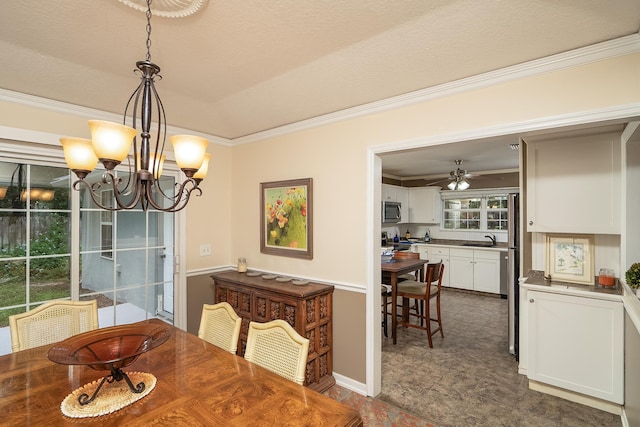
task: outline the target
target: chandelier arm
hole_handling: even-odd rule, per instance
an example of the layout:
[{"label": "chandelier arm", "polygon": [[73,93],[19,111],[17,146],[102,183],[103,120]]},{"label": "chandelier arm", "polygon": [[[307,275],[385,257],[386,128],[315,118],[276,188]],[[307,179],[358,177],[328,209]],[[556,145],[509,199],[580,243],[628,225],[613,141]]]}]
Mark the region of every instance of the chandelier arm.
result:
[{"label": "chandelier arm", "polygon": [[[174,198],[166,197],[170,200],[173,199],[174,201],[172,205],[168,207],[161,207],[153,198],[153,196],[150,185],[146,190],[148,203],[157,210],[168,212],[177,212],[183,209],[188,204],[191,194],[194,190],[197,190],[197,196],[201,196],[202,191],[193,178],[187,178],[179,187]],[[192,187],[186,187],[191,183]]]},{"label": "chandelier arm", "polygon": [[131,200],[128,204],[123,202],[120,195],[126,195],[131,194],[130,192],[124,193],[120,192],[115,184],[113,186],[114,196],[116,203],[119,208],[118,210],[124,209],[126,210],[133,209],[137,204],[141,197],[142,193],[141,189],[142,181],[136,180],[134,184],[131,189],[135,191]]},{"label": "chandelier arm", "polygon": [[[138,109],[138,104],[140,100],[140,94],[144,86],[144,78],[140,77],[140,82],[129,98],[126,106],[124,110],[123,124],[127,125],[127,113],[129,113],[129,108],[131,105],[131,101],[133,101],[133,107],[131,111],[131,127],[137,130],[136,123],[136,112]],[[138,157],[138,137],[137,135],[133,137],[133,151],[135,170],[140,170],[140,160]],[[129,179],[135,175],[133,174],[129,174]],[[141,70],[136,70],[133,72],[140,71]],[[127,187],[129,186],[127,182]]]},{"label": "chandelier arm", "polygon": [[156,106],[158,111],[156,146],[155,152],[156,158],[164,152],[165,147],[166,143],[167,127],[166,115],[164,107],[161,99],[155,87],[155,85],[152,81],[151,88],[156,101]]},{"label": "chandelier arm", "polygon": [[[162,197],[175,203],[176,200],[179,200],[179,196],[181,195],[180,191],[177,191],[175,196],[171,196],[166,193],[165,192],[161,187],[159,179],[154,178],[153,183],[153,184],[156,188],[158,193],[160,193]],[[176,187],[180,186],[176,182],[175,187]]]},{"label": "chandelier arm", "polygon": [[[87,181],[83,179],[76,180],[72,185],[74,190],[80,190],[81,185],[85,186],[93,202],[101,209],[112,211],[118,211],[123,209],[127,209],[119,200],[119,193],[117,185],[120,181],[120,179],[114,176],[109,170],[102,174],[101,182],[91,184]],[[107,206],[103,205],[100,198],[98,198],[97,189],[101,188],[102,184],[110,186],[112,190],[117,202],[116,206]]]}]

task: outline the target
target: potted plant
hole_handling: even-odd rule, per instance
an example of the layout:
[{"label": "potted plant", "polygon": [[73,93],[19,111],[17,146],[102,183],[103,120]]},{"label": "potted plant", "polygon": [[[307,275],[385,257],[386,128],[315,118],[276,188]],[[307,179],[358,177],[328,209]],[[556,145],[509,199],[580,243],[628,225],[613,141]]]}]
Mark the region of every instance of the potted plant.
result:
[{"label": "potted plant", "polygon": [[630,287],[636,291],[636,295],[638,292],[638,288],[640,288],[640,263],[634,263],[626,272],[625,276],[626,282]]}]

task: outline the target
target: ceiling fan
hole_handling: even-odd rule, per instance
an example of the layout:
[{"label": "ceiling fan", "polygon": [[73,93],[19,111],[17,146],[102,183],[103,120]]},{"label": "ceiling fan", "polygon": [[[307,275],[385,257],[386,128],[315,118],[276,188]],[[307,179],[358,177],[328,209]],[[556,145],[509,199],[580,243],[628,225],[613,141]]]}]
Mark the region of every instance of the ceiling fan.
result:
[{"label": "ceiling fan", "polygon": [[444,180],[433,182],[427,185],[432,185],[446,181],[450,181],[447,186],[450,190],[457,191],[462,191],[468,189],[470,186],[469,179],[473,176],[465,170],[460,168],[463,160],[454,160],[457,167],[456,170],[452,170],[449,175],[448,179]]}]

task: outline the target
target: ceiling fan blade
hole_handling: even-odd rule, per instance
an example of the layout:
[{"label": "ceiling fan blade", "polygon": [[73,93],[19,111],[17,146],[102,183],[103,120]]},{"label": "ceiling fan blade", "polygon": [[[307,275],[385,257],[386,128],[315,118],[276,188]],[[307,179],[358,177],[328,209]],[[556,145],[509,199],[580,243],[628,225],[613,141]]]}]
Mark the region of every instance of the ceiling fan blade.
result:
[{"label": "ceiling fan blade", "polygon": [[429,182],[425,185],[428,186],[429,186],[441,183],[450,182],[454,180],[455,179],[449,178],[445,178],[447,179],[436,180],[438,181]]}]

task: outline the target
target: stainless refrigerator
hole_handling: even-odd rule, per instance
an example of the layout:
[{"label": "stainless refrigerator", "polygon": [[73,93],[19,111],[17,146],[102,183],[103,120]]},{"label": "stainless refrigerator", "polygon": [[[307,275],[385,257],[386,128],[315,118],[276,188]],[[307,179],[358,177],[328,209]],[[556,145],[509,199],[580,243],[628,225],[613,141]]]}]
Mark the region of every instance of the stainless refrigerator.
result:
[{"label": "stainless refrigerator", "polygon": [[519,213],[519,195],[515,193],[508,195],[508,239],[507,272],[507,289],[508,311],[508,327],[509,351],[518,361],[519,339],[519,285],[518,281],[519,277],[519,224],[520,220]]}]

